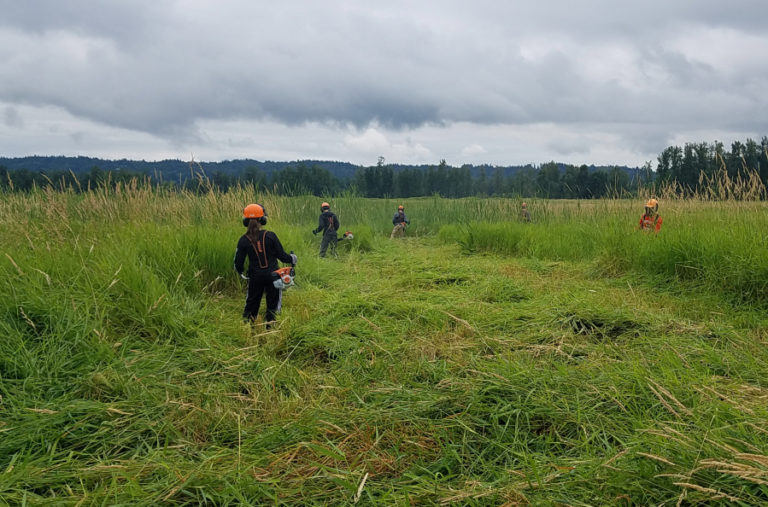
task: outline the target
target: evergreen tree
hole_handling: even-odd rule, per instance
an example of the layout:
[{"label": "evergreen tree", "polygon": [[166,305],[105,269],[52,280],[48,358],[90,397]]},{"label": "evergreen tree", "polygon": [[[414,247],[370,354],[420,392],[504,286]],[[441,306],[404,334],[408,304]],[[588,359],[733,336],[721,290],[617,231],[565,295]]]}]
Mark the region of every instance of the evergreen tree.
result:
[{"label": "evergreen tree", "polygon": [[489,193],[487,178],[486,167],[482,166],[478,168],[478,176],[474,184],[475,188],[474,193],[480,195],[488,195]]},{"label": "evergreen tree", "polygon": [[558,164],[554,162],[549,162],[540,167],[537,177],[537,182],[542,196],[548,198],[558,198],[562,196],[562,190],[560,169]]},{"label": "evergreen tree", "polygon": [[607,184],[606,193],[612,196],[619,197],[624,196],[629,189],[630,181],[628,173],[617,167],[613,167],[608,171],[607,178]]},{"label": "evergreen tree", "polygon": [[240,180],[245,184],[254,186],[258,190],[263,190],[267,184],[267,177],[264,171],[256,166],[247,166],[240,175]]},{"label": "evergreen tree", "polygon": [[505,193],[504,169],[500,167],[495,167],[490,183],[489,194],[499,196]]}]

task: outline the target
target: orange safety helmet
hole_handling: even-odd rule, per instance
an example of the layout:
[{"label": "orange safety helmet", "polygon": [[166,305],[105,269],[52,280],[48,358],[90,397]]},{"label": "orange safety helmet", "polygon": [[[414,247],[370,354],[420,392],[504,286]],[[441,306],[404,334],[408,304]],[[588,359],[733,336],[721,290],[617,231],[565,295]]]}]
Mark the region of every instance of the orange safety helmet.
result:
[{"label": "orange safety helmet", "polygon": [[267,214],[264,207],[259,204],[249,204],[244,208],[243,213],[243,222],[244,226],[248,226],[249,221],[256,218],[261,225],[266,225],[267,219]]},{"label": "orange safety helmet", "polygon": [[398,210],[403,210],[404,208],[404,206],[403,205],[399,205],[398,208]]},{"label": "orange safety helmet", "polygon": [[646,202],[645,207],[654,208],[658,208],[658,202],[655,198],[651,198]]},{"label": "orange safety helmet", "polygon": [[257,204],[250,204],[246,206],[243,212],[243,218],[259,218],[265,215],[264,209],[261,205]]},{"label": "orange safety helmet", "polygon": [[326,202],[323,202],[321,205],[321,211],[323,211],[327,209],[330,209],[330,205]]}]

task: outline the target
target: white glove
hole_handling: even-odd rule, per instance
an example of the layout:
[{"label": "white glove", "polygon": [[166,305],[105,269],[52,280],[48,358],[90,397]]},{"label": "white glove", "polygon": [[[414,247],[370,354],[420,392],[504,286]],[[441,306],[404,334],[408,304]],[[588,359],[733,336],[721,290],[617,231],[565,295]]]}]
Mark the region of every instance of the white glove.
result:
[{"label": "white glove", "polygon": [[249,277],[243,273],[240,273],[240,277],[245,280],[249,280]]},{"label": "white glove", "polygon": [[292,260],[292,264],[295,265],[297,264],[297,256],[294,254],[290,254],[290,256]]}]

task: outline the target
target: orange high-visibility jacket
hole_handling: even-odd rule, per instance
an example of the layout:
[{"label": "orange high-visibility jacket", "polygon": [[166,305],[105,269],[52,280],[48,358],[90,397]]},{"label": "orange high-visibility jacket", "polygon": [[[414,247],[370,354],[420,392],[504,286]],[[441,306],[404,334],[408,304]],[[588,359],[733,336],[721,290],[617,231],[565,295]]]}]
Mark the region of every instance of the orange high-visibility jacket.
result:
[{"label": "orange high-visibility jacket", "polygon": [[657,215],[655,217],[652,215],[643,214],[639,222],[639,228],[643,230],[655,230],[655,232],[659,232],[662,224],[662,220],[661,216]]}]

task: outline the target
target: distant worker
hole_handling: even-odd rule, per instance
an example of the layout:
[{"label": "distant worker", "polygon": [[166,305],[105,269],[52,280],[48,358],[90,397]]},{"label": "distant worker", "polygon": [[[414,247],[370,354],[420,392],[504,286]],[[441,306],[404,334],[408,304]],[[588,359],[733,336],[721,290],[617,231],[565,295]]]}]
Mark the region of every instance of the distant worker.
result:
[{"label": "distant worker", "polygon": [[404,207],[400,204],[397,211],[394,215],[392,222],[394,226],[391,234],[390,239],[397,237],[403,237],[405,232],[406,226],[410,224],[410,222],[404,212]]},{"label": "distant worker", "polygon": [[[284,263],[295,265],[297,260],[296,256],[285,252],[276,234],[263,228],[267,222],[267,214],[263,206],[259,204],[250,204],[243,210],[243,224],[248,230],[238,241],[234,260],[234,268],[241,277],[248,280],[247,296],[242,317],[254,325],[263,295],[266,291],[266,310],[265,319],[266,329],[270,328],[275,319],[275,315],[281,311],[282,291],[273,285],[273,274],[278,268],[278,259]],[[244,264],[247,256],[249,262],[247,274],[244,274]]]},{"label": "distant worker", "polygon": [[330,205],[326,202],[321,203],[321,213],[319,217],[318,227],[312,231],[315,235],[322,231],[323,234],[319,253],[320,257],[325,257],[328,247],[331,246],[331,250],[334,256],[336,256],[336,245],[338,240],[337,233],[340,225],[338,217],[330,210]]},{"label": "distant worker", "polygon": [[531,222],[531,216],[529,211],[525,202],[523,202],[521,206],[521,210],[520,215],[521,220],[525,222]]},{"label": "distant worker", "polygon": [[659,207],[658,202],[655,198],[651,198],[646,202],[644,212],[640,220],[638,229],[645,231],[659,233],[662,223],[662,219],[658,213],[658,209]]}]

